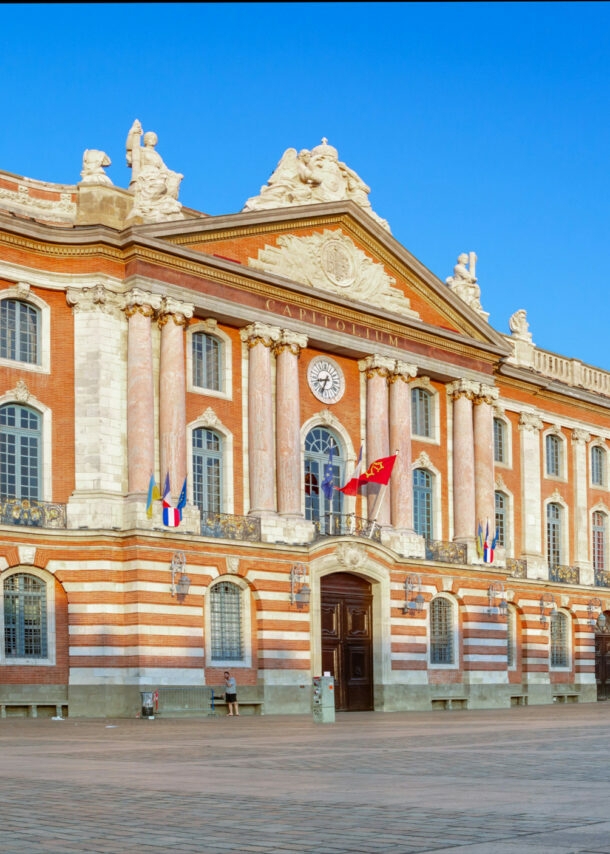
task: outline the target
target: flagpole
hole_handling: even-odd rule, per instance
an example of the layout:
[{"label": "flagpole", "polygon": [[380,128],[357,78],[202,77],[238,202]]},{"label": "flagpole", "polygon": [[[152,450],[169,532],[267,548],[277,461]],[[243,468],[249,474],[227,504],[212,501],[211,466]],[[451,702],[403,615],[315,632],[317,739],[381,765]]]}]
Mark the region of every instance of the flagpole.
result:
[{"label": "flagpole", "polygon": [[[389,480],[387,484],[383,484],[378,494],[372,510],[372,520],[371,529],[369,533],[369,538],[372,538],[375,528],[379,512],[389,484]],[[399,455],[399,450],[394,450],[394,456]]]}]

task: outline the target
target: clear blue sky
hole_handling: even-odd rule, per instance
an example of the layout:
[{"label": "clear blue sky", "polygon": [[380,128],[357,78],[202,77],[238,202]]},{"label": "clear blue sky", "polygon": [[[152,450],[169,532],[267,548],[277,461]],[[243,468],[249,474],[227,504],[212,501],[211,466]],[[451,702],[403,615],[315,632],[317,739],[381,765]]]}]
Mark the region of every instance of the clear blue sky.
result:
[{"label": "clear blue sky", "polygon": [[101,148],[113,159],[108,173],[116,185],[127,187],[129,174],[124,161],[125,137],[135,117],[159,136],[158,149],[169,167],[184,174],[180,199],[185,205],[213,214],[236,212],[265,183],[286,147],[313,148],[324,135],[371,188],[372,207],[391,224],[393,235],[444,281],[461,251],[477,251],[482,304],[495,328],[508,333],[508,318],[517,308],[525,308],[536,345],[610,370],[610,214],[610,3],[357,3],[40,4],[0,6],[0,70],[3,131],[0,135],[0,170],[52,182],[78,183],[84,148]]}]

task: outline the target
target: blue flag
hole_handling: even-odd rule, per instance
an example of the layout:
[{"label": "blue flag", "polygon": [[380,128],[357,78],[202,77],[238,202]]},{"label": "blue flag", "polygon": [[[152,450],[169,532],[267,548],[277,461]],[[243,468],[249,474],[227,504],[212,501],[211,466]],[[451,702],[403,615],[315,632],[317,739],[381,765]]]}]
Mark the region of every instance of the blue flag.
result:
[{"label": "blue flag", "polygon": [[186,476],[183,485],[179,498],[177,505],[178,510],[182,511],[186,505],[187,497],[186,491],[187,485]]},{"label": "blue flag", "polygon": [[321,486],[325,497],[328,501],[332,501],[334,488],[334,478],[332,456],[333,458],[334,445],[331,445],[329,451],[329,458],[328,462],[324,467],[324,477]]}]

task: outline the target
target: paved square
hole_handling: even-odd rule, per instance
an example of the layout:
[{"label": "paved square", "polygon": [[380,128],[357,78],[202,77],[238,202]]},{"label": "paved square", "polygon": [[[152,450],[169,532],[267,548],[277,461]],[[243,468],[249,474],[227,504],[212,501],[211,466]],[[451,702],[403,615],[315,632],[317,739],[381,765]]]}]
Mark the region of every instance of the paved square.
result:
[{"label": "paved square", "polygon": [[173,852],[193,854],[328,854],[442,852],[458,854],[516,854],[526,851],[542,854],[608,854],[610,850],[610,704],[530,707],[499,711],[464,711],[398,714],[355,713],[338,715],[335,724],[316,724],[307,716],[135,720],[0,720],[0,853],[5,854],[100,852],[122,854]]}]

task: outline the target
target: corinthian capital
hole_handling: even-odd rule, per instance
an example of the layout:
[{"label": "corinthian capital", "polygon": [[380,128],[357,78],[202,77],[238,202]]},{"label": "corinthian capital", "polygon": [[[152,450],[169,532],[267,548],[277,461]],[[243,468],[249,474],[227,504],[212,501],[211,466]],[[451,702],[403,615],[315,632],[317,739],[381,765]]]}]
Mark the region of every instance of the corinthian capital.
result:
[{"label": "corinthian capital", "polygon": [[290,330],[281,330],[277,342],[274,346],[274,353],[277,355],[285,350],[289,350],[294,356],[299,356],[302,349],[307,346],[308,339],[306,335],[294,332]]},{"label": "corinthian capital", "polygon": [[479,391],[475,398],[475,404],[485,403],[491,406],[499,398],[499,390],[496,386],[481,384],[480,385]]},{"label": "corinthian capital", "polygon": [[279,340],[281,332],[280,328],[257,321],[240,330],[240,338],[250,348],[260,344],[270,349]]},{"label": "corinthian capital", "polygon": [[194,311],[194,306],[174,299],[170,297],[164,297],[159,312],[159,325],[162,326],[166,324],[170,317],[176,326],[186,326],[188,319],[192,318]]},{"label": "corinthian capital", "polygon": [[75,312],[85,312],[100,311],[107,314],[116,314],[123,308],[124,302],[124,297],[106,288],[103,283],[98,283],[91,287],[80,288],[68,287],[66,294],[66,298],[67,304],[71,306]]},{"label": "corinthian capital", "polygon": [[538,414],[532,411],[522,411],[520,414],[519,425],[519,429],[525,431],[535,433],[533,432],[538,432],[542,429],[543,423]]},{"label": "corinthian capital", "polygon": [[416,365],[405,362],[397,359],[388,379],[388,383],[393,383],[398,381],[402,381],[408,383],[410,379],[414,378],[417,374],[418,369]]},{"label": "corinthian capital", "polygon": [[125,314],[129,317],[139,312],[146,317],[152,316],[154,312],[159,310],[162,304],[162,296],[146,292],[135,288],[125,295]]},{"label": "corinthian capital", "polygon": [[587,444],[591,439],[591,434],[585,430],[579,428],[575,428],[572,432],[572,440],[574,444],[581,445]]},{"label": "corinthian capital", "polygon": [[478,394],[480,390],[480,383],[465,379],[460,379],[450,383],[447,387],[447,393],[451,396],[452,400],[456,400],[461,397],[465,397],[470,400],[473,400]]},{"label": "corinthian capital", "polygon": [[360,371],[365,373],[366,378],[370,379],[375,376],[387,377],[393,372],[395,365],[395,360],[375,354],[366,357],[358,362],[358,366]]}]

